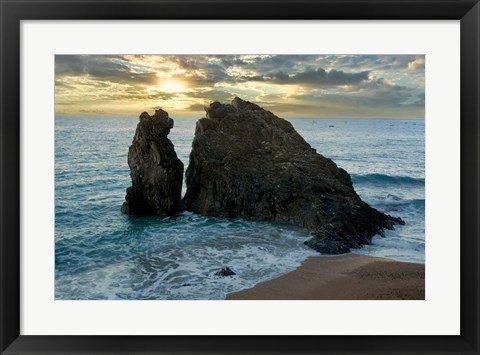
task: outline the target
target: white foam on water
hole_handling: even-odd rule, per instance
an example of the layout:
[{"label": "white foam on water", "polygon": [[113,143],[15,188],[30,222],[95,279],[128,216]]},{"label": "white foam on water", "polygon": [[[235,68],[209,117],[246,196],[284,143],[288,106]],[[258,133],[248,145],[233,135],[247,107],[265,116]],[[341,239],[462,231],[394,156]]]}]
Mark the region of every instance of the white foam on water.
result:
[{"label": "white foam on water", "polygon": [[[74,273],[74,264],[65,272],[57,274],[57,298],[62,299],[82,298],[111,299],[224,299],[228,293],[253,286],[259,282],[265,281],[295,269],[309,256],[318,254],[302,244],[309,237],[305,229],[262,222],[210,218],[189,213],[184,213],[179,217],[158,221],[154,219],[137,219],[142,228],[141,236],[122,237],[124,244],[119,244],[116,237],[108,237],[102,238],[105,250],[100,249],[95,252],[90,252],[90,264],[85,263],[85,255],[76,253],[65,254],[60,251],[58,257],[63,260],[78,261],[78,270],[88,270]],[[115,255],[108,255],[104,252],[113,248],[126,259],[118,262],[108,262],[108,258],[115,260]],[[99,245],[98,239],[86,243],[84,238],[76,252],[83,248],[90,251],[93,245]],[[221,277],[214,274],[224,267],[228,267],[236,273],[232,276]]]},{"label": "white foam on water", "polygon": [[362,248],[351,250],[358,254],[379,257],[390,258],[399,261],[418,263],[425,263],[425,243],[423,239],[419,238],[411,238],[402,237],[397,231],[386,231],[386,237],[376,236],[373,237],[370,245],[363,246]]}]

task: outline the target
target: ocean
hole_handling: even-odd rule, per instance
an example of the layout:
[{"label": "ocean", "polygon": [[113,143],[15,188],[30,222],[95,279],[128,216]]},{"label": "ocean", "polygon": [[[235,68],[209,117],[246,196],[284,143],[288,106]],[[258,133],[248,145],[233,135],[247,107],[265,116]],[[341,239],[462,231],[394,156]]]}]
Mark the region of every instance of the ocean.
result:
[{"label": "ocean", "polygon": [[[139,118],[117,117],[56,117],[55,124],[55,296],[56,300],[89,299],[178,300],[184,299],[203,300],[224,299],[228,293],[250,287],[295,269],[307,258],[319,254],[302,244],[310,237],[306,229],[282,224],[207,217],[185,212],[173,217],[132,217],[120,213],[126,190],[131,184],[127,159],[128,148],[132,141]],[[299,118],[289,120],[299,133],[321,154],[331,159],[350,173],[355,189],[364,201],[383,212],[403,218],[406,224],[386,233],[386,238],[375,236],[371,244],[355,250],[355,253],[417,263],[425,263],[425,120],[371,119],[315,119]],[[169,136],[186,170],[195,128],[196,118],[174,118],[175,125]],[[237,275],[226,277],[216,276],[215,272],[224,267],[230,267]]]}]

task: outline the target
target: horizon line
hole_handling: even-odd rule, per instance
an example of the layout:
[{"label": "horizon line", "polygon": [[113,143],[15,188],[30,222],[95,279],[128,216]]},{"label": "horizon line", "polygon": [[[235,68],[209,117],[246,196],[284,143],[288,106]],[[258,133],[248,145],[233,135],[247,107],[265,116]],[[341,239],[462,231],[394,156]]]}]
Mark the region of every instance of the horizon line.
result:
[{"label": "horizon line", "polygon": [[[378,119],[401,120],[425,120],[425,117],[341,117],[303,116],[277,116],[284,119],[341,119]],[[79,118],[83,117],[90,118],[125,118],[138,119],[140,116],[126,115],[75,115],[55,114],[55,118],[64,117]],[[204,116],[173,116],[175,117],[170,116],[170,118],[174,119],[201,119],[206,117]]]}]

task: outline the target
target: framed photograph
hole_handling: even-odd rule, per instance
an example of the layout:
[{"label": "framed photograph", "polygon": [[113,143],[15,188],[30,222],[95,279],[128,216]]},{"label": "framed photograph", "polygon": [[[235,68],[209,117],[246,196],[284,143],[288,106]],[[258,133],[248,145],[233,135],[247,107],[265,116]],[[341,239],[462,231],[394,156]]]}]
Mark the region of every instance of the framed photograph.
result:
[{"label": "framed photograph", "polygon": [[0,354],[93,354],[276,353],[301,354],[412,353],[479,354],[479,249],[478,245],[480,4],[476,1],[201,1],[0,1],[1,21],[1,243]]}]

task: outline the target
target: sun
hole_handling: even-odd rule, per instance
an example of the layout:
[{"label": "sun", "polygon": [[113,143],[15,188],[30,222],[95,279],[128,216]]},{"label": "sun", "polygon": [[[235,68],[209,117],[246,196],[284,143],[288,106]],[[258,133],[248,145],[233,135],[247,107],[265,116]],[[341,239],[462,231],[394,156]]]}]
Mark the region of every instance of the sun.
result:
[{"label": "sun", "polygon": [[175,92],[181,92],[185,90],[185,86],[183,82],[179,80],[175,79],[164,79],[166,80],[161,80],[159,85],[158,88],[159,91],[172,93]]}]

